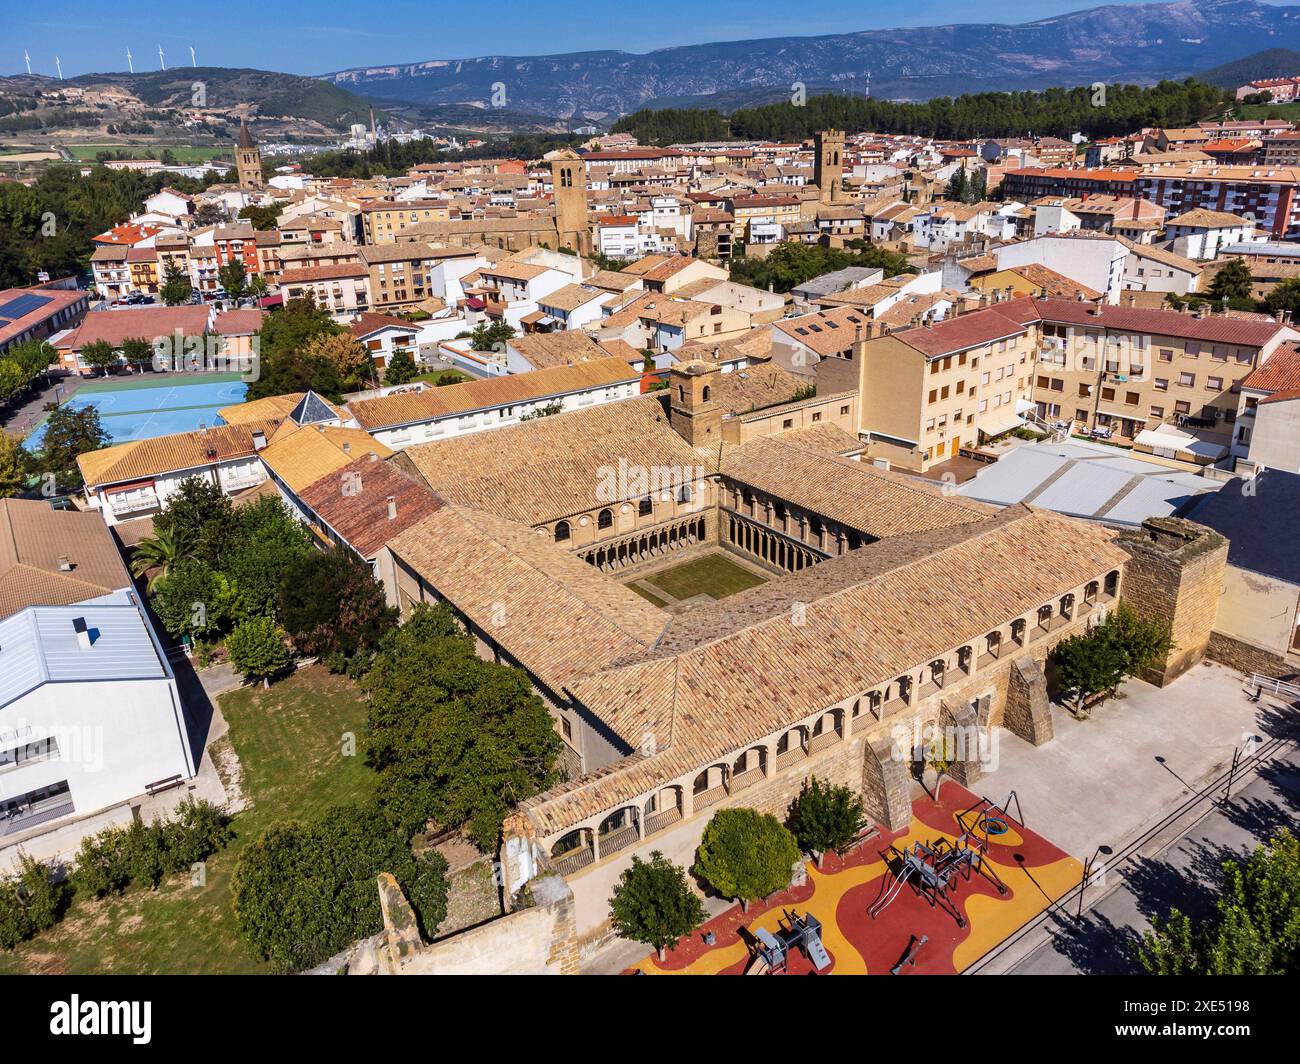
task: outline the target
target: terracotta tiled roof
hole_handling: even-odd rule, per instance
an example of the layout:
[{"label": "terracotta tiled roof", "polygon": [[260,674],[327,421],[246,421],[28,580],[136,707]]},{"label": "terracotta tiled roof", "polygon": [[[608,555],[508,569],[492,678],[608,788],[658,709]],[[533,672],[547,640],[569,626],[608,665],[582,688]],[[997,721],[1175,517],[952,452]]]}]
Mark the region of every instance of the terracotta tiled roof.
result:
[{"label": "terracotta tiled roof", "polygon": [[[358,458],[309,485],[298,494],[300,500],[364,558],[371,559],[391,539],[438,509],[444,503],[424,483],[388,462],[367,455]],[[345,483],[349,490],[340,490]]]},{"label": "terracotta tiled roof", "polygon": [[[621,460],[627,467],[691,469],[708,464],[708,458],[690,447],[670,425],[659,393],[535,419],[529,422],[410,447],[402,455],[444,499],[530,525],[567,516],[612,502],[605,484],[619,469]],[[521,476],[520,471],[538,463],[544,455],[544,466],[536,465],[538,475]]]},{"label": "terracotta tiled roof", "polygon": [[1089,304],[1068,300],[1040,299],[1033,302],[1042,320],[1137,332],[1184,337],[1189,339],[1259,347],[1271,340],[1284,326],[1274,321],[1242,320],[1212,314],[1200,319],[1195,315],[1172,311]]},{"label": "terracotta tiled roof", "polygon": [[944,493],[940,486],[849,459],[830,457],[795,437],[760,437],[724,451],[722,469],[724,475],[878,539],[987,520],[996,511],[987,505]]},{"label": "terracotta tiled roof", "polygon": [[1275,350],[1259,367],[1255,369],[1240,382],[1240,387],[1273,392],[1282,392],[1300,388],[1300,344],[1288,343]]},{"label": "terracotta tiled roof", "polygon": [[410,321],[392,315],[370,312],[366,312],[359,315],[347,325],[353,335],[360,339],[386,328],[396,328],[418,334],[419,328]]},{"label": "terracotta tiled roof", "polygon": [[488,634],[508,624],[510,655],[558,694],[576,677],[627,656],[648,650],[667,624],[667,615],[621,584],[522,525],[462,506],[444,506],[390,541],[391,549]]},{"label": "terracotta tiled roof", "polygon": [[566,394],[587,389],[613,385],[641,378],[622,358],[594,357],[590,361],[451,385],[391,394],[387,396],[349,401],[348,409],[359,425],[370,430],[423,422],[446,416]]},{"label": "terracotta tiled roof", "polygon": [[[112,535],[99,514],[92,512],[54,511],[45,500],[4,499],[0,501],[0,617],[6,617],[30,605],[60,605],[77,603],[132,585]],[[60,568],[64,559],[70,567],[66,572]]]},{"label": "terracotta tiled roof", "polygon": [[264,312],[254,308],[244,308],[224,312],[216,316],[214,323],[214,331],[224,336],[252,335],[260,330],[264,316]]},{"label": "terracotta tiled roof", "polygon": [[336,473],[358,458],[373,453],[381,459],[390,458],[394,452],[361,430],[326,426],[297,428],[286,435],[278,436],[260,452],[263,463],[296,495],[323,477]]},{"label": "terracotta tiled roof", "polygon": [[201,336],[207,331],[209,308],[204,305],[171,307],[157,306],[99,311],[88,313],[74,332],[59,342],[59,346],[76,352],[93,341],[105,340],[117,349],[127,339],[140,338],[152,341],[155,337],[171,337],[178,329],[183,337]]},{"label": "terracotta tiled roof", "polygon": [[587,334],[580,331],[567,330],[550,333],[538,333],[515,337],[508,341],[508,346],[519,353],[537,370],[576,364],[609,357],[609,353]]},{"label": "terracotta tiled roof", "polygon": [[274,420],[228,425],[218,425],[208,429],[136,440],[85,453],[78,457],[78,464],[88,489],[181,471],[202,469],[215,463],[253,455],[256,450],[253,439],[254,430],[262,430],[269,439],[281,422]]},{"label": "terracotta tiled roof", "polygon": [[[272,396],[226,407],[218,410],[218,416],[227,424],[231,425],[270,421],[279,422],[285,419],[295,409],[305,396],[305,392],[296,392],[282,395]],[[331,404],[330,409],[339,417],[338,409]]]},{"label": "terracotta tiled roof", "polygon": [[[522,804],[543,834],[554,834],[656,787],[664,781],[739,750],[857,691],[868,691],[950,649],[978,639],[989,630],[1124,562],[1128,556],[1114,543],[1112,530],[1016,505],[989,521],[896,541],[882,541],[674,619],[653,651],[570,684],[577,700],[612,728],[631,749],[644,749],[648,737],[658,751],[648,757],[636,753],[596,774],[559,786]],[[792,602],[803,603],[802,625],[789,623]],[[1015,579],[989,580],[989,572],[1015,572]]]}]

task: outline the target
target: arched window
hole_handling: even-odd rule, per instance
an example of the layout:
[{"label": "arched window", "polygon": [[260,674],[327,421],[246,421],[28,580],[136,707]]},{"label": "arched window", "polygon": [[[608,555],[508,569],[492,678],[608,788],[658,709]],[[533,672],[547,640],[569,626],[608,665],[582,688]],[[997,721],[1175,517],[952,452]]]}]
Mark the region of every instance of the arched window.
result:
[{"label": "arched window", "polygon": [[684,387],[679,385],[678,388],[678,396],[679,402],[684,402]]},{"label": "arched window", "polygon": [[706,385],[703,389],[702,394],[702,401],[706,403],[710,401],[711,396],[711,392],[710,387]]},{"label": "arched window", "polygon": [[555,527],[554,538],[555,542],[563,542],[569,540],[570,536],[570,524],[566,521],[559,521]]},{"label": "arched window", "polygon": [[691,486],[688,484],[682,485],[677,494],[678,501],[684,503],[690,502],[692,498]]},{"label": "arched window", "polygon": [[638,510],[639,516],[650,516],[653,511],[653,503],[651,497],[647,497],[640,500],[638,504]]},{"label": "arched window", "polygon": [[598,529],[606,529],[612,527],[613,521],[613,515],[611,510],[607,508],[601,511],[598,516]]}]

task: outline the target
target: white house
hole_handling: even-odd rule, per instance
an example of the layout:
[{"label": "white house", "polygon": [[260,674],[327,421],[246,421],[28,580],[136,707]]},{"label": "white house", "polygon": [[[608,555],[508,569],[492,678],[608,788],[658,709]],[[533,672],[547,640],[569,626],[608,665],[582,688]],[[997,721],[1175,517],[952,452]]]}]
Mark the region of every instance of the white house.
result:
[{"label": "white house", "polygon": [[1172,244],[1172,250],[1191,259],[1210,260],[1217,257],[1220,250],[1235,244],[1253,240],[1256,228],[1255,222],[1233,214],[1205,209],[1192,209],[1166,222],[1165,236]]},{"label": "white house", "polygon": [[994,248],[991,253],[996,256],[998,270],[1038,263],[1082,285],[1105,294],[1105,302],[1117,303],[1122,290],[1129,247],[1125,242],[1117,238],[1080,232],[1071,234],[1051,234]]}]

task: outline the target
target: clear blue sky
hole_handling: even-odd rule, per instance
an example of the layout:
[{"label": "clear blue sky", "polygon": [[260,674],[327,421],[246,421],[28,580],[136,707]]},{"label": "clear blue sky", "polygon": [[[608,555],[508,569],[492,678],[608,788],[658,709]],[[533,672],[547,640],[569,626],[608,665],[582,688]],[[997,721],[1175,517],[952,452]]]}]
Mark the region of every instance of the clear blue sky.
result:
[{"label": "clear blue sky", "polygon": [[158,69],[158,46],[163,46],[168,67],[189,64],[189,46],[195,46],[199,64],[267,69],[312,75],[354,66],[497,54],[526,55],[600,49],[642,52],[675,45],[787,35],[812,35],[905,25],[926,25],[959,22],[1020,22],[1100,5],[1104,0],[992,0],[976,5],[948,0],[919,0],[905,5],[877,0],[819,0],[807,5],[784,0],[658,0],[645,5],[568,0],[503,0],[465,7],[435,0],[311,0],[235,0],[197,5],[157,0],[59,0],[46,8],[34,2],[8,6],[0,49],[0,73],[22,73],[24,47],[31,53],[33,73],[53,74],[56,54],[66,75],[126,69],[126,50],[130,46],[137,70]]}]

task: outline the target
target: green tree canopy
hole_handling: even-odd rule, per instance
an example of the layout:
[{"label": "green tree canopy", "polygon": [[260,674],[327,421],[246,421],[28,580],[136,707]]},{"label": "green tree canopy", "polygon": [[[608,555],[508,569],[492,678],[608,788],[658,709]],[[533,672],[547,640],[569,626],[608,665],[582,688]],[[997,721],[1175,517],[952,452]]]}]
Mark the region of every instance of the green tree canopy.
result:
[{"label": "green tree canopy", "polygon": [[92,406],[77,408],[67,406],[59,407],[49,404],[46,408],[49,414],[41,441],[37,467],[42,474],[52,477],[60,490],[73,490],[82,486],[83,480],[76,460],[79,455],[107,446],[110,438],[101,425],[98,411]]},{"label": "green tree canopy", "polygon": [[285,642],[286,635],[269,616],[256,616],[240,622],[226,639],[226,647],[232,665],[244,676],[265,682],[287,669],[292,661],[292,655]]},{"label": "green tree canopy", "polygon": [[385,368],[383,381],[386,386],[396,386],[406,384],[413,380],[419,375],[419,371],[410,353],[404,350],[399,350],[393,354]]},{"label": "green tree canopy", "polygon": [[239,522],[232,503],[219,486],[206,476],[192,476],[184,480],[169,498],[166,507],[154,519],[155,534],[168,533],[174,538],[179,555],[197,558],[216,570],[220,569],[238,544]]},{"label": "green tree canopy", "polygon": [[665,948],[692,932],[704,922],[705,912],[701,899],[691,889],[683,870],[655,850],[645,862],[634,854],[631,866],[623,871],[609,901],[612,927],[623,937],[655,947],[662,961]]},{"label": "green tree canopy", "polygon": [[169,264],[165,272],[163,281],[160,287],[159,294],[165,304],[169,306],[175,306],[188,303],[192,296],[193,290],[190,279],[186,274],[173,264]]},{"label": "green tree canopy", "polygon": [[1250,269],[1242,259],[1230,259],[1216,274],[1209,290],[1210,297],[1218,300],[1249,299],[1251,295],[1253,280]]},{"label": "green tree canopy", "polygon": [[556,782],[555,761],[561,746],[549,714],[523,671],[478,659],[473,643],[445,609],[420,604],[405,624],[387,635],[365,682],[368,698],[366,761],[379,773],[379,799],[392,818],[412,833],[431,819],[446,827],[465,827],[477,845],[488,852],[497,846],[503,819],[517,803]]},{"label": "green tree canopy", "polygon": [[723,896],[739,899],[744,906],[789,885],[795,865],[800,861],[799,847],[793,834],[772,816],[747,808],[729,808],[716,813],[705,829],[696,857],[694,872]]},{"label": "green tree canopy", "polygon": [[115,368],[120,363],[120,353],[107,340],[94,340],[84,345],[80,350],[80,358],[83,363],[93,369],[101,369],[107,377],[111,368]]},{"label": "green tree canopy", "polygon": [[296,649],[304,655],[319,656],[338,654],[351,658],[360,651],[372,652],[396,622],[397,610],[386,604],[383,588],[375,579],[371,569],[348,548],[336,546],[326,551],[311,551],[291,561],[282,572],[278,597],[278,614]]},{"label": "green tree canopy", "polygon": [[779,244],[764,258],[756,259],[740,256],[730,261],[730,274],[733,281],[762,289],[770,287],[777,292],[784,293],[822,274],[850,267],[882,268],[887,276],[912,271],[904,256],[868,245],[859,241],[843,249],[789,242]]},{"label": "green tree canopy", "polygon": [[1300,843],[1290,829],[1284,828],[1265,846],[1259,846],[1245,861],[1236,858],[1223,862],[1219,897],[1213,913],[1194,919],[1174,907],[1166,918],[1153,920],[1153,929],[1144,936],[1137,957],[1149,975],[1300,975]]},{"label": "green tree canopy", "polygon": [[867,823],[861,794],[848,787],[825,784],[814,775],[810,781],[806,781],[790,808],[787,823],[803,851],[822,854],[829,851],[841,851],[850,846]]},{"label": "green tree canopy", "polygon": [[183,558],[171,565],[167,575],[155,582],[151,604],[167,631],[176,638],[185,637],[194,640],[213,637],[231,622],[236,606],[236,594],[228,580],[203,562],[192,558]]}]

